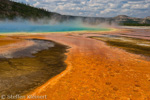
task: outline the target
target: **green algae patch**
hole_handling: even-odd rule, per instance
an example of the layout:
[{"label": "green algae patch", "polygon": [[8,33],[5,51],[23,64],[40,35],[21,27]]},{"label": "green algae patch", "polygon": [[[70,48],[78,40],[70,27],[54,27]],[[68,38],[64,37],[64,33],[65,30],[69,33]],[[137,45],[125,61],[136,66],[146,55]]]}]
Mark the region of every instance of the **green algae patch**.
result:
[{"label": "green algae patch", "polygon": [[150,56],[150,40],[148,40],[136,38],[127,37],[114,35],[104,35],[106,34],[99,36],[94,36],[89,38],[92,38],[106,42],[107,44],[113,46],[118,47],[132,53],[138,54],[146,56]]},{"label": "green algae patch", "polygon": [[[67,46],[52,42],[56,45],[55,46],[38,52],[34,54],[33,53],[33,57],[28,57],[10,58],[0,58],[0,95],[14,95],[18,94],[22,95],[34,89],[43,84],[51,78],[60,73],[66,69],[66,65],[63,61],[67,58],[66,57],[64,53],[66,52]],[[50,41],[46,41],[44,42],[48,42]],[[44,40],[39,40],[42,41]]]}]

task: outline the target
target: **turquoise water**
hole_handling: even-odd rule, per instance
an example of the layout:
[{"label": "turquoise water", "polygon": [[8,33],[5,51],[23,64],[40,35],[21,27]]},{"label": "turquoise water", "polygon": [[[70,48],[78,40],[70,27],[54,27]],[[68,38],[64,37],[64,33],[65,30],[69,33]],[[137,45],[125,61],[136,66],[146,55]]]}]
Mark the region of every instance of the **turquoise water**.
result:
[{"label": "turquoise water", "polygon": [[5,33],[20,32],[65,32],[69,31],[67,32],[72,31],[108,31],[111,29],[97,27],[93,27],[81,25],[77,23],[67,23],[51,24],[37,24],[29,22],[0,22],[0,33]]}]

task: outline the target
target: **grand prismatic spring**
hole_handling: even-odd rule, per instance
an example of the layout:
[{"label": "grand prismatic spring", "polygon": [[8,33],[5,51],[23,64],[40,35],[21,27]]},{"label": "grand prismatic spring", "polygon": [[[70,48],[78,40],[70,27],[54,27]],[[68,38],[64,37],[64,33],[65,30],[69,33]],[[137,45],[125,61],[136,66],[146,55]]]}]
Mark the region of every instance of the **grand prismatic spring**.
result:
[{"label": "grand prismatic spring", "polygon": [[39,33],[40,32],[65,32],[80,31],[108,31],[111,29],[107,28],[102,28],[99,26],[91,27],[87,25],[88,26],[83,25],[79,22],[77,21],[76,23],[75,21],[71,22],[58,23],[52,24],[53,23],[41,24],[27,21],[23,21],[13,22],[6,21],[4,22],[0,22],[0,33],[10,33],[14,32],[12,33],[19,32],[28,32],[30,33],[35,32]]},{"label": "grand prismatic spring", "polygon": [[[59,8],[63,12],[66,5],[54,0],[29,0],[20,0],[23,4],[16,0],[0,0],[0,100],[150,100],[150,23],[150,17],[140,18],[148,14],[146,8],[146,7],[150,7],[148,1],[144,0],[140,3],[135,3],[141,0],[121,1],[122,7],[128,7],[123,5],[123,3],[130,3],[129,6],[134,5],[130,11],[136,17],[138,13],[138,18],[121,15],[116,17],[112,17],[112,12],[119,14],[119,10],[125,13],[128,9],[122,10],[122,8],[115,10],[115,6],[111,4],[109,5],[105,4],[107,8],[110,6],[114,9],[106,9],[103,11],[99,11],[102,8],[98,8],[99,13],[105,14],[109,12],[110,18],[104,17],[97,17],[98,13],[96,13],[94,17],[84,17],[93,14],[97,7],[98,0],[87,0],[89,5],[86,5],[87,9],[83,8],[80,15],[85,13],[88,14],[83,16],[62,15],[57,13],[49,12],[43,8],[48,8],[53,9],[51,5],[52,4],[56,3],[56,12]],[[66,10],[67,14],[73,13],[76,8],[68,7],[69,5],[74,6],[80,1],[65,0],[61,1],[67,3],[73,1],[68,4]],[[132,12],[135,8],[142,9],[142,15],[136,10],[136,15]],[[38,5],[45,5],[49,4],[41,9],[34,7]],[[87,2],[82,2],[83,7],[84,7]],[[81,10],[82,6],[80,6],[76,10]],[[95,1],[97,3],[90,4]],[[90,9],[92,11],[84,11]],[[115,3],[120,0],[116,0]],[[146,2],[145,6],[143,2]],[[137,6],[141,4],[143,6]],[[107,0],[103,2],[110,1]]]},{"label": "grand prismatic spring", "polygon": [[[86,100],[84,99],[91,100],[93,99],[98,100],[118,100],[116,99],[127,100],[131,99],[136,100],[144,100],[145,98],[148,100],[150,92],[149,93],[150,83],[149,54],[149,45],[150,29],[124,29],[120,28],[110,29],[106,30],[98,31],[89,30],[61,32],[36,32],[32,33],[24,31],[18,32],[14,34],[14,32],[7,34],[7,32],[1,34],[0,38],[1,44],[1,54],[0,58],[1,62],[0,64],[1,74],[0,79],[1,77],[1,90],[0,94],[13,94],[11,95],[19,94],[17,99],[34,100],[40,98],[45,98],[48,100],[66,100],[73,99]],[[12,84],[8,86],[10,87],[3,88],[8,84]],[[130,48],[129,44],[133,44]],[[117,42],[119,44],[113,44]],[[141,44],[136,44],[139,42]],[[25,28],[26,30],[29,28]]]}]

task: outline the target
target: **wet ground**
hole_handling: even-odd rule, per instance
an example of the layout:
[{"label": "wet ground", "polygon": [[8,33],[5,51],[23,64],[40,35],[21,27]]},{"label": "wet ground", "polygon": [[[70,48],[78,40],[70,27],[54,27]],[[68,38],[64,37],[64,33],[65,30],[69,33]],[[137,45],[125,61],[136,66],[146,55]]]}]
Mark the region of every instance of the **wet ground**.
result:
[{"label": "wet ground", "polygon": [[[111,46],[106,44],[105,42],[90,38],[87,37],[92,36],[99,36],[103,34],[112,35],[112,34],[127,33],[132,30],[117,30],[112,32],[100,32],[96,34],[94,33],[75,34],[71,33],[67,34],[45,34],[47,35],[42,34],[38,36],[31,36],[34,37],[52,40],[69,46],[70,48],[67,54],[67,58],[65,61],[67,65],[66,70],[51,79],[41,86],[30,92],[26,95],[31,95],[35,96],[40,95],[47,95],[48,100],[150,100],[150,66],[149,68],[150,62],[144,59],[140,56],[136,54],[127,52],[117,47]],[[146,30],[139,35],[144,36]],[[24,99],[27,100],[35,100],[33,99]],[[32,38],[27,36],[26,38]],[[138,30],[133,30],[134,32]]]},{"label": "wet ground", "polygon": [[[108,45],[106,42],[97,40],[96,39],[88,38],[90,36],[98,36],[106,34],[111,36],[106,36],[104,38],[109,37],[118,38],[120,39],[112,39],[114,40],[128,42],[132,45],[149,45],[145,41],[137,40],[137,38],[144,39],[150,39],[148,36],[150,32],[150,30],[140,29],[142,30],[136,29],[118,29],[117,31],[103,32],[96,33],[94,32],[89,33],[87,32],[80,34],[71,33],[59,34],[61,33],[55,34],[42,34],[18,36],[18,38],[27,39],[31,39],[35,38],[39,39],[52,40],[71,47],[66,54],[68,58],[64,61],[67,65],[66,69],[59,74],[51,78],[43,84],[38,86],[38,88],[26,92],[28,93],[24,95],[32,95],[34,96],[47,95],[47,100],[150,100],[150,62],[139,55],[133,53],[127,52],[127,50],[120,49],[120,48]],[[25,60],[28,65],[27,66],[24,64],[25,67],[29,66],[29,67],[33,66],[33,61],[35,65],[42,69],[41,66],[45,65],[49,59],[45,60],[44,61],[45,57],[41,57],[41,56],[34,59],[29,62]],[[55,52],[51,55],[57,56],[57,52]],[[25,75],[29,72],[24,70]],[[38,74],[40,77],[44,73]],[[30,83],[34,78],[27,82]],[[25,99],[28,100],[36,100],[34,99]],[[132,36],[134,35],[141,35],[139,36]],[[124,45],[123,42],[119,44]],[[118,36],[112,36],[113,35],[120,35]],[[127,38],[127,36],[133,38]],[[134,41],[133,37],[136,38]],[[18,78],[16,76],[16,81]],[[42,78],[39,79],[43,80]],[[49,53],[44,53],[47,54]],[[55,59],[53,62],[54,63]],[[28,68],[31,69],[33,68]]]},{"label": "wet ground", "polygon": [[142,55],[147,56],[149,56],[150,58],[150,40],[136,38],[123,36],[117,35],[112,35],[102,34],[104,35],[90,37],[92,38],[106,42],[107,44],[113,46],[118,47],[125,50],[130,52],[133,53]]},{"label": "wet ground", "polygon": [[32,90],[41,85],[47,81],[54,76],[66,69],[66,65],[64,62],[64,61],[66,57],[64,53],[66,52],[67,47],[63,45],[49,41],[43,40],[32,40],[30,41],[34,41],[36,44],[25,49],[14,52],[11,54],[1,56],[0,61],[0,95],[10,95],[22,94],[20,95],[27,93],[27,92]]}]

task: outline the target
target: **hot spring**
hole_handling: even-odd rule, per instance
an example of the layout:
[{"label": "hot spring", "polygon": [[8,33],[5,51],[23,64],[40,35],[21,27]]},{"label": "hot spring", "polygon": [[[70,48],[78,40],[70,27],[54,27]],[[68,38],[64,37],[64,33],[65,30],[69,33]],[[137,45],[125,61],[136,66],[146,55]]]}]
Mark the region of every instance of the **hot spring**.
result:
[{"label": "hot spring", "polygon": [[0,22],[0,33],[8,33],[23,32],[63,32],[78,31],[108,31],[112,29],[104,28],[99,27],[101,26],[96,26],[96,27],[84,25],[80,23],[76,22],[64,23],[50,24],[52,23],[46,24],[41,24],[37,23],[39,24],[33,22],[23,21],[17,22],[19,21],[15,22],[6,21],[4,22]]}]

